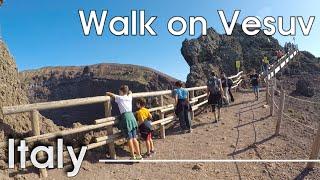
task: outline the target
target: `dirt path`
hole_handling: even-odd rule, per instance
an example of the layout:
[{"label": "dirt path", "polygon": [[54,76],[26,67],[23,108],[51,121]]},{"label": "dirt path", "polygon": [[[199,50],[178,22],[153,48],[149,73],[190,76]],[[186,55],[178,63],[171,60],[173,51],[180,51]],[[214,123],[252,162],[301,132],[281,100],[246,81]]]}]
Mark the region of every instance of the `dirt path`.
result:
[{"label": "dirt path", "polygon": [[[203,112],[194,119],[193,126],[194,130],[192,134],[180,134],[177,122],[173,124],[172,128],[168,129],[166,139],[157,139],[155,143],[157,154],[150,159],[262,159],[307,159],[312,138],[300,139],[304,137],[294,135],[304,130],[298,128],[293,124],[285,121],[282,127],[282,135],[277,137],[273,136],[275,128],[275,117],[268,116],[269,109],[263,107],[265,98],[261,97],[259,101],[252,101],[253,96],[249,94],[237,94],[235,103],[223,109],[223,120],[217,123],[213,123],[213,114]],[[87,153],[86,161],[82,165],[80,172],[77,176],[77,179],[295,179],[293,178],[301,179],[304,177],[311,179],[316,179],[320,174],[319,169],[311,172],[304,171],[305,163],[193,163],[146,163],[124,164],[107,164],[99,163],[98,160],[104,158],[105,149],[101,148]],[[64,170],[49,170],[49,179],[67,179]],[[117,153],[120,159],[126,159],[128,155],[123,149],[119,147]],[[32,173],[25,176],[28,179],[36,178],[38,174]],[[307,143],[301,145],[302,141]],[[291,131],[292,128],[297,131]]]}]

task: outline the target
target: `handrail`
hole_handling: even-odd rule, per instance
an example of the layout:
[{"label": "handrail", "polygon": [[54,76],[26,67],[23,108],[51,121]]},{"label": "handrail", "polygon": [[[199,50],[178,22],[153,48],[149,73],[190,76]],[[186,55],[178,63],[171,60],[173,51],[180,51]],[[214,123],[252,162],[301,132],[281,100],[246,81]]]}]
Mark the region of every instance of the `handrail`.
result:
[{"label": "handrail", "polygon": [[[109,101],[110,101],[110,97],[106,96],[99,96],[95,97],[91,97],[74,99],[55,101],[39,103],[20,105],[12,106],[8,106],[2,107],[2,111],[4,115],[8,115],[13,114],[28,112],[35,110],[41,111],[42,110],[48,110],[61,108],[70,107],[93,104],[102,103]],[[172,90],[163,90],[165,91],[144,92],[134,93],[132,94],[133,98],[148,97],[155,96],[168,95],[172,94]],[[203,90],[207,89],[207,86],[199,86],[201,87],[196,87],[186,88],[188,91]],[[243,70],[236,75],[229,77],[230,79],[239,77],[238,80],[243,72]]]},{"label": "handrail", "polygon": [[96,96],[98,97],[93,97],[83,98],[64,100],[47,102],[30,104],[11,106],[7,106],[2,108],[2,111],[4,115],[16,114],[18,113],[29,112],[33,110],[43,110],[56,109],[60,108],[77,106],[93,104],[106,102],[111,98],[107,96]]},{"label": "handrail", "polygon": [[289,61],[295,57],[298,53],[299,51],[297,50],[291,53],[292,54],[288,53],[286,54],[282,57],[275,63],[270,66],[270,70],[268,70],[268,74],[266,75],[264,74],[266,73],[262,72],[262,75],[268,79],[270,79],[276,75],[285,65],[289,63]]},{"label": "handrail", "polygon": [[228,77],[230,79],[236,78],[240,76],[243,72],[244,71],[240,71],[239,73],[238,71],[238,74]]}]

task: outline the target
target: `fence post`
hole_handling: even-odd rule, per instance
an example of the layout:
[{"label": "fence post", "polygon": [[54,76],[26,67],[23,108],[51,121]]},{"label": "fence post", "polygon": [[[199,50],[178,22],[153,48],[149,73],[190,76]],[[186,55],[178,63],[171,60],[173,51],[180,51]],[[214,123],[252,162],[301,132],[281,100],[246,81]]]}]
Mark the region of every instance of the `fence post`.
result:
[{"label": "fence post", "polygon": [[[160,124],[160,137],[161,139],[165,139],[165,125],[164,124]],[[161,106],[164,106],[164,98],[162,94],[160,97],[160,102]],[[165,116],[164,113],[161,112],[161,119],[164,119]]]},{"label": "fence post", "polygon": [[[112,104],[111,106],[111,101],[110,99],[108,100],[104,103],[105,113],[105,117],[109,117],[111,116]],[[115,146],[114,142],[110,142],[112,143],[108,143],[108,147],[111,160],[112,159],[116,159],[116,155]],[[107,131],[107,134],[108,136],[113,135],[113,126],[108,126],[106,127]]]},{"label": "fence post", "polygon": [[[31,111],[32,125],[32,131],[34,136],[39,136],[40,134],[40,129],[39,114],[37,110],[33,110]],[[43,169],[39,169],[40,173],[40,177],[43,178],[49,177],[48,176],[48,174],[46,169],[45,168]],[[40,159],[44,156],[44,153],[42,151],[37,154],[37,158]]]},{"label": "fence post", "polygon": [[279,135],[281,123],[282,122],[283,114],[285,103],[285,93],[283,88],[281,86],[281,94],[280,105],[278,114],[278,118],[277,122],[276,127],[275,135]]},{"label": "fence post", "polygon": [[[195,97],[194,94],[195,94],[193,89],[191,92],[190,90],[190,95],[189,99],[191,102],[191,99]],[[191,120],[195,119],[194,118],[194,111],[191,111],[190,116],[191,114]]]},{"label": "fence post", "polygon": [[[310,157],[309,159],[312,160],[317,160],[319,155],[320,147],[320,121],[319,123],[317,133],[313,143],[311,152]],[[315,162],[308,162],[307,165],[307,169],[313,169],[315,166]]]},{"label": "fence post", "polygon": [[275,90],[274,83],[270,83],[272,84],[271,89],[271,99],[270,114],[272,116],[274,116],[274,108],[275,110],[274,102],[274,98]]},{"label": "fence post", "polygon": [[274,85],[274,89],[277,90],[277,80],[275,76],[274,78],[274,83],[273,81]]},{"label": "fence post", "polygon": [[269,102],[269,91],[270,93],[269,84],[269,80],[267,76],[266,85],[266,102],[268,106]]}]

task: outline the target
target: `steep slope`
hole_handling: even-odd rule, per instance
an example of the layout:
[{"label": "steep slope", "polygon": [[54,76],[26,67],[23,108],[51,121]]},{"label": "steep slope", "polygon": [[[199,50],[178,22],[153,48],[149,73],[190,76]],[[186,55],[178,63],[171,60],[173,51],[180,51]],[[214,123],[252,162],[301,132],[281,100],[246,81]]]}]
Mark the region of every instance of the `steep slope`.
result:
[{"label": "steep slope", "polygon": [[277,40],[272,37],[264,35],[262,32],[255,36],[248,36],[242,31],[241,27],[238,23],[234,29],[233,34],[229,36],[222,34],[218,34],[213,28],[209,28],[207,36],[201,36],[197,39],[185,40],[182,44],[181,53],[190,67],[190,74],[188,75],[187,84],[188,86],[203,85],[207,81],[210,71],[215,70],[217,71],[221,69],[229,75],[236,74],[235,61],[240,60],[242,64],[242,70],[248,70],[254,68],[259,69],[261,65],[261,60],[265,56],[272,60],[276,50],[282,49]]},{"label": "steep slope", "polygon": [[[14,60],[10,54],[8,49],[4,42],[0,40],[0,109],[4,106],[9,106],[29,103],[27,96],[25,92],[21,87],[18,73],[16,65]],[[4,116],[1,110],[0,112],[0,142],[6,141],[6,137],[18,137],[23,135],[27,135],[31,130],[31,124],[28,113],[14,115]],[[41,121],[41,132],[49,132],[54,131],[58,129],[58,127],[52,123],[53,122],[42,117],[40,123]],[[6,159],[5,152],[4,154],[3,149],[0,153],[0,160]]]},{"label": "steep slope", "polygon": [[[105,95],[105,92],[109,91],[117,93],[120,86],[124,84],[128,85],[133,92],[141,92],[148,91],[172,89],[174,83],[176,79],[155,70],[149,68],[133,65],[107,64],[98,64],[89,66],[55,67],[48,67],[35,70],[21,72],[20,77],[28,93],[28,96],[31,102],[53,101],[57,100],[79,98]],[[92,105],[70,108],[46,111],[40,112],[45,116],[55,121],[55,123],[68,127],[76,122],[80,122],[83,124],[91,124],[93,120],[104,117],[104,111],[102,103],[97,105]],[[117,113],[117,108],[113,108],[113,114]]]}]

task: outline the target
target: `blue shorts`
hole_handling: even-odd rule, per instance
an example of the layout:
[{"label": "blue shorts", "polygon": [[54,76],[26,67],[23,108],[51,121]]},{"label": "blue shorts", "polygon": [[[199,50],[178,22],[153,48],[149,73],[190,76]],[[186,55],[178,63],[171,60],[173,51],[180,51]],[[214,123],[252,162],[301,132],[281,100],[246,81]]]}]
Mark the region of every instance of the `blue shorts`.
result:
[{"label": "blue shorts", "polygon": [[127,133],[127,137],[126,138],[130,140],[131,139],[137,138],[137,131],[138,130],[134,129],[132,130]]},{"label": "blue shorts", "polygon": [[253,92],[259,92],[259,85],[257,86],[253,86]]}]

